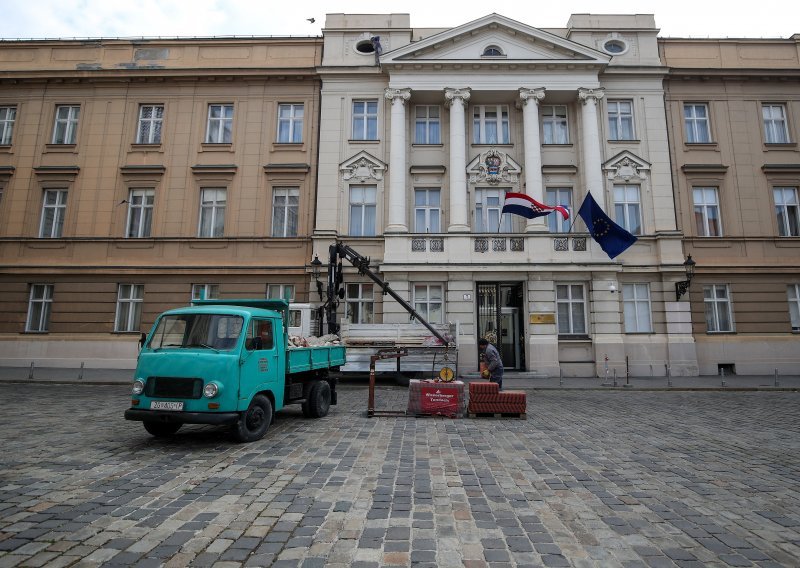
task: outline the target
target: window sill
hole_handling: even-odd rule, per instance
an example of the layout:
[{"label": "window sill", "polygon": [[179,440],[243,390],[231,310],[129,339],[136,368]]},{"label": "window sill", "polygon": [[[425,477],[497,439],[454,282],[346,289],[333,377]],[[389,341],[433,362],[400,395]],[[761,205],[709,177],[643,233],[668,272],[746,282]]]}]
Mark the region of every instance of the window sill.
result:
[{"label": "window sill", "polygon": [[444,145],[440,143],[414,143],[413,142],[412,147],[419,148],[443,148]]},{"label": "window sill", "polygon": [[0,145],[0,153],[5,154],[9,154],[13,153],[12,150],[12,145],[8,144],[10,145]]},{"label": "window sill", "polygon": [[76,144],[45,144],[45,153],[78,153],[77,146]]},{"label": "window sill", "polygon": [[551,143],[552,144],[543,143],[542,145],[543,147],[560,148],[569,148],[574,147],[572,143],[559,144]]},{"label": "window sill", "polygon": [[613,144],[639,144],[641,141],[638,139],[609,139],[606,143]]},{"label": "window sill", "polygon": [[305,143],[284,143],[274,142],[271,148],[271,152],[275,153],[290,152],[306,152]]},{"label": "window sill", "polygon": [[233,152],[233,147],[232,143],[201,143],[201,151],[206,152]]},{"label": "window sill", "polygon": [[496,143],[474,143],[474,142],[470,145],[473,147],[511,147],[515,146],[510,142]]},{"label": "window sill", "polygon": [[566,335],[558,334],[558,341],[591,341],[591,338],[587,335]]},{"label": "window sill", "polygon": [[350,139],[349,138],[348,143],[353,144],[376,144],[380,142],[380,140],[378,139]]},{"label": "window sill", "polygon": [[718,146],[717,142],[685,142],[684,145],[687,149],[696,150],[717,150]]},{"label": "window sill", "polygon": [[738,333],[735,331],[707,331],[706,334],[709,335],[735,335]]},{"label": "window sill", "polygon": [[24,330],[26,331],[22,332],[23,334],[28,335],[45,335],[49,333],[49,330],[41,330],[43,331],[35,330]]},{"label": "window sill", "polygon": [[768,143],[764,142],[764,151],[779,150],[788,150],[797,148],[797,143],[793,142],[785,143]]},{"label": "window sill", "polygon": [[147,144],[133,143],[130,149],[131,152],[156,152],[163,153],[164,149],[160,143],[151,144]]}]

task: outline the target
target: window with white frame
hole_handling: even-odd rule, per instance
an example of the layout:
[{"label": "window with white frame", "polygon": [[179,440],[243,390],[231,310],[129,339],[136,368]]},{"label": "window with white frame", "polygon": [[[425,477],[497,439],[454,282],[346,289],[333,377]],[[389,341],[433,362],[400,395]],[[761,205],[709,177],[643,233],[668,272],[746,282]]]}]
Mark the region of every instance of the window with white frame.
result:
[{"label": "window with white frame", "polygon": [[[551,206],[562,206],[572,211],[572,188],[546,188],[545,195],[545,204]],[[570,231],[571,219],[564,219],[560,213],[554,212],[546,216],[550,233],[565,233]]]},{"label": "window with white frame", "polygon": [[775,203],[775,209],[779,232],[779,236],[800,236],[800,202],[798,202],[798,192],[796,187],[774,187],[773,191]]},{"label": "window with white frame", "polygon": [[275,187],[273,191],[272,218],[272,237],[296,237],[298,233],[299,188],[293,188],[289,187],[279,188]]},{"label": "window with white frame", "polygon": [[222,237],[224,234],[224,221],[226,205],[227,192],[225,188],[202,188],[201,193],[200,216],[198,237]]},{"label": "window with white frame", "polygon": [[478,105],[473,108],[473,144],[510,144],[509,119],[509,111],[507,105]]},{"label": "window with white frame", "polygon": [[220,144],[224,143],[228,144],[232,142],[232,131],[234,108],[233,104],[210,104],[208,108],[207,130],[205,142],[211,144]]},{"label": "window with white frame", "polygon": [[0,145],[11,145],[13,136],[13,132],[17,110],[15,106],[0,106]]},{"label": "window with white frame", "polygon": [[441,232],[441,193],[439,188],[415,188],[414,193],[415,204],[414,209],[414,232],[419,233],[437,233]]},{"label": "window with white frame", "polygon": [[378,100],[353,100],[353,106],[352,127],[354,140],[378,140]]},{"label": "window with white frame", "polygon": [[164,105],[140,105],[139,110],[139,118],[136,141],[137,144],[161,144],[161,139],[164,111]]},{"label": "window with white frame", "polygon": [[374,323],[374,297],[373,286],[370,282],[366,284],[348,284],[346,287],[346,306],[347,312],[346,317],[353,323]]},{"label": "window with white frame", "polygon": [[144,285],[140,284],[118,284],[118,293],[115,323],[115,332],[130,332],[139,331],[141,322],[141,317],[144,289]]},{"label": "window with white frame", "polygon": [[641,234],[641,215],[640,188],[636,185],[614,185],[613,190],[616,223],[632,234]]},{"label": "window with white frame", "polygon": [[607,103],[608,114],[609,136],[610,140],[634,140],[633,104],[633,100],[609,100]]},{"label": "window with white frame", "polygon": [[76,144],[78,122],[80,111],[80,106],[62,105],[58,105],[56,109],[55,121],[52,140],[52,144]]},{"label": "window with white frame", "polygon": [[586,306],[586,301],[585,288],[584,284],[556,284],[556,300],[558,331],[559,335],[572,335],[583,336],[587,335]]},{"label": "window with white frame", "polygon": [[60,238],[63,233],[63,226],[66,209],[67,193],[67,189],[50,189],[44,191],[42,212],[40,223],[39,238]]},{"label": "window with white frame", "polygon": [[277,143],[302,143],[304,111],[304,104],[278,104],[278,120]]},{"label": "window with white frame", "polygon": [[503,232],[508,233],[512,232],[511,215],[503,215],[502,210],[505,194],[505,189],[487,188],[477,188],[475,191],[475,232],[480,233],[494,233]]},{"label": "window with white frame", "polygon": [[295,298],[295,286],[286,284],[267,284],[266,297],[269,299],[288,299],[293,302]]},{"label": "window with white frame", "polygon": [[646,283],[622,284],[622,291],[624,311],[624,320],[626,333],[649,333],[653,331],[651,313],[650,286]]},{"label": "window with white frame", "polygon": [[722,236],[719,204],[718,189],[714,187],[693,187],[693,196],[695,223],[698,236],[715,237]]},{"label": "window with white frame", "polygon": [[711,143],[709,116],[709,111],[707,103],[684,103],[684,119],[686,143]]},{"label": "window with white frame", "polygon": [[191,297],[192,301],[196,300],[215,299],[219,298],[219,284],[192,284]]},{"label": "window with white frame", "polygon": [[765,142],[768,144],[785,144],[790,142],[788,128],[786,109],[785,104],[762,104],[762,114],[765,133]]},{"label": "window with white frame", "polygon": [[150,237],[151,235],[154,200],[154,189],[132,189],[129,191],[128,204],[128,212],[126,237],[131,238],[137,238]]},{"label": "window with white frame", "polygon": [[49,328],[51,309],[53,294],[53,285],[47,284],[31,284],[30,289],[28,311],[25,330],[28,332],[47,332]]},{"label": "window with white frame", "polygon": [[724,284],[711,284],[703,287],[704,295],[704,300],[707,329],[708,333],[723,332],[734,332],[734,327],[731,306],[731,302],[729,286]]},{"label": "window with white frame", "polygon": [[414,144],[441,144],[440,123],[440,107],[436,105],[417,105],[415,108],[415,133]]},{"label": "window with white frame", "polygon": [[444,323],[443,307],[444,289],[443,284],[414,284],[413,289],[413,302],[414,308],[424,319],[430,323]]},{"label": "window with white frame", "polygon": [[567,107],[564,105],[542,105],[541,110],[543,135],[542,140],[542,144],[569,144],[569,139],[567,113]]},{"label": "window with white frame", "polygon": [[794,332],[800,332],[800,285],[796,284],[790,284],[787,291],[788,295],[789,311],[792,330]]},{"label": "window with white frame", "polygon": [[350,186],[350,203],[349,203],[350,215],[349,236],[376,236],[376,206],[377,186]]}]

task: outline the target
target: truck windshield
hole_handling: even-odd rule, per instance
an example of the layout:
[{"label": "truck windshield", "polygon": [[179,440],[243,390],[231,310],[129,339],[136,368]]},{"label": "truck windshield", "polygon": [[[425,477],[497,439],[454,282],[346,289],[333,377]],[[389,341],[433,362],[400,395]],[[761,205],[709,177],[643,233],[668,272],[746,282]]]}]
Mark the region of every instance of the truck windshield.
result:
[{"label": "truck windshield", "polygon": [[233,349],[236,345],[241,334],[244,319],[240,316],[216,314],[182,314],[165,316],[160,319],[157,327],[150,340],[148,347],[155,350],[166,348],[203,348],[218,351],[225,351]]}]

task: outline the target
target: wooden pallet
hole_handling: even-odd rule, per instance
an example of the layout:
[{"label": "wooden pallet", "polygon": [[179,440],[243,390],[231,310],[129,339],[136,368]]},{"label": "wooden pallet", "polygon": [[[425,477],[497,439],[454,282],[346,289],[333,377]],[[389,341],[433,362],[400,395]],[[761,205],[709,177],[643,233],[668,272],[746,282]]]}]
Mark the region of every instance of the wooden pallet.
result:
[{"label": "wooden pallet", "polygon": [[528,419],[526,413],[469,413],[469,418],[496,418],[494,419],[503,418],[514,418],[524,420]]}]

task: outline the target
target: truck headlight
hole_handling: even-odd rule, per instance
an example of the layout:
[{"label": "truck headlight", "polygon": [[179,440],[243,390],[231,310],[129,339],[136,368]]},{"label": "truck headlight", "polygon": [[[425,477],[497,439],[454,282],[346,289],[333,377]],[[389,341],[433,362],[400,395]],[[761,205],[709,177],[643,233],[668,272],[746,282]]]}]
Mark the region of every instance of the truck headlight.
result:
[{"label": "truck headlight", "polygon": [[221,389],[219,385],[215,382],[211,382],[206,384],[203,390],[203,395],[207,398],[213,398],[218,395]]},{"label": "truck headlight", "polygon": [[144,390],[145,385],[143,381],[139,379],[136,379],[133,384],[132,389],[133,394],[140,395]]}]

